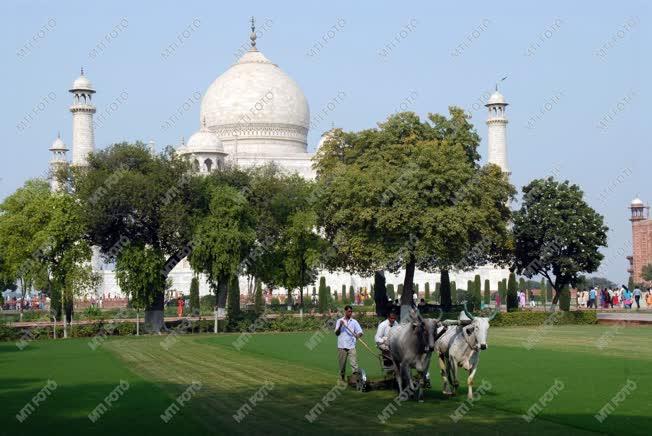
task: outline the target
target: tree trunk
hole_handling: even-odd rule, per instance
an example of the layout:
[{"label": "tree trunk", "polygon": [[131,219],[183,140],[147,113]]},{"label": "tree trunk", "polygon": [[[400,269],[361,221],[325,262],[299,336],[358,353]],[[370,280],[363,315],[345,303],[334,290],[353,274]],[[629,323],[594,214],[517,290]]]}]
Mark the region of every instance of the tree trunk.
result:
[{"label": "tree trunk", "polygon": [[68,301],[68,299],[65,300],[65,315],[66,323],[71,324],[72,322],[72,318],[74,310],[74,299],[71,295],[71,297]]},{"label": "tree trunk", "polygon": [[386,281],[383,270],[374,272],[374,299],[376,306],[376,315],[382,317],[386,317],[391,307],[387,298]]},{"label": "tree trunk", "polygon": [[20,281],[21,285],[21,297],[19,315],[19,321],[21,321],[22,323],[23,317],[23,310],[25,295],[25,290],[26,284],[25,286],[25,282],[21,277]]},{"label": "tree trunk", "polygon": [[406,265],[405,276],[401,298],[401,323],[408,319],[408,315],[414,305],[413,292],[414,284],[413,284],[416,262],[413,255],[410,253],[409,259]]},{"label": "tree trunk", "polygon": [[232,276],[231,277],[229,283],[229,292],[227,312],[231,321],[237,319],[240,313],[240,296],[239,279],[237,274]]},{"label": "tree trunk", "polygon": [[451,294],[451,287],[449,275],[449,271],[445,269],[441,270],[440,289],[440,304],[444,311],[450,311],[452,305]]},{"label": "tree trunk", "polygon": [[416,262],[413,256],[414,255],[410,255],[408,263],[406,264],[405,277],[403,287],[403,292],[401,296],[401,305],[407,305],[412,306],[414,303],[413,295],[414,293],[414,282],[413,284]]},{"label": "tree trunk", "polygon": [[145,308],[144,326],[144,330],[149,333],[155,333],[160,334],[162,330],[166,330],[164,322],[164,291],[157,291],[154,296],[154,301]]},{"label": "tree trunk", "polygon": [[300,281],[300,285],[299,290],[300,288],[300,294],[299,303],[300,307],[303,307],[303,293],[304,279],[305,265],[302,258],[301,268]]}]

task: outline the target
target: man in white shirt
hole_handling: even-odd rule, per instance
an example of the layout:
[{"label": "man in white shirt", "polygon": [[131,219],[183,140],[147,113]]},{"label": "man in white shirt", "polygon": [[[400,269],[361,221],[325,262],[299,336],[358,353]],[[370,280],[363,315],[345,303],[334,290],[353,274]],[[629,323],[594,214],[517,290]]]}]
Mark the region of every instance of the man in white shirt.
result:
[{"label": "man in white shirt", "polygon": [[353,373],[357,375],[358,371],[357,355],[355,346],[357,339],[364,334],[360,325],[356,320],[352,318],[352,307],[349,305],[345,305],[345,316],[337,320],[335,328],[335,333],[338,337],[338,357],[341,381],[345,381],[346,363],[348,359]]},{"label": "man in white shirt", "polygon": [[390,334],[394,332],[400,326],[396,321],[397,316],[395,312],[390,311],[386,320],[382,321],[378,326],[377,332],[375,336],[375,341],[378,348],[382,351],[389,351],[389,346],[388,348]]},{"label": "man in white shirt", "polygon": [[399,328],[399,323],[396,322],[397,315],[393,310],[388,313],[387,319],[383,321],[379,324],[375,338],[376,345],[381,351],[384,369],[389,369],[393,367],[393,363],[389,349],[389,340],[392,334],[396,332]]}]

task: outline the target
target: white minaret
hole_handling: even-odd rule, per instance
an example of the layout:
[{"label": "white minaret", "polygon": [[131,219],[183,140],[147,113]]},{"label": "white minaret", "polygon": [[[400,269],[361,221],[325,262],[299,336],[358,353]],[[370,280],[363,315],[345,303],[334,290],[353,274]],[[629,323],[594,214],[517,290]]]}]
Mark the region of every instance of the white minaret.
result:
[{"label": "white minaret", "polygon": [[[87,157],[95,148],[93,119],[96,109],[92,102],[92,96],[95,92],[90,81],[86,78],[82,67],[81,74],[73,83],[72,87],[69,91],[73,96],[73,103],[69,109],[73,116],[72,143],[72,165],[77,166],[83,166],[87,165]],[[94,272],[100,272],[102,269],[102,264],[99,246],[92,246],[92,253],[91,266]],[[94,290],[97,295],[101,294],[101,287]]]},{"label": "white minaret", "polygon": [[55,176],[58,170],[66,166],[67,162],[66,152],[69,150],[61,139],[59,134],[49,149],[52,154],[50,162],[50,187],[52,192],[56,192],[60,190],[60,185]]},{"label": "white minaret", "polygon": [[95,92],[90,81],[84,76],[84,72],[82,67],[80,77],[75,80],[72,87],[69,92],[73,94],[73,103],[70,110],[73,115],[72,144],[72,164],[80,166],[86,165],[86,160],[89,153],[93,152],[95,147],[93,121],[93,115],[96,111],[95,107],[92,103],[92,96]]},{"label": "white minaret", "polygon": [[504,96],[498,92],[496,86],[496,91],[491,95],[489,100],[485,106],[488,108],[488,117],[487,121],[488,131],[488,162],[498,165],[505,173],[510,174],[507,159],[507,152],[506,129],[508,122],[505,111],[507,105]]}]

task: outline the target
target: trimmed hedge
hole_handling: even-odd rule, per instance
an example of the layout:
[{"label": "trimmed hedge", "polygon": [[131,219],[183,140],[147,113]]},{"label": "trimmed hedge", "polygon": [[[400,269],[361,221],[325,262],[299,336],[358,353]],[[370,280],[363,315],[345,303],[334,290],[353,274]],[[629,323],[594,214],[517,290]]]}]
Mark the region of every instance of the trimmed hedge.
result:
[{"label": "trimmed hedge", "polygon": [[[338,315],[331,317],[324,315],[298,317],[289,315],[282,315],[276,318],[260,320],[253,312],[242,313],[238,319],[229,321],[220,319],[218,327],[218,332],[288,332],[315,331],[320,329],[331,330]],[[597,323],[596,311],[555,312],[557,318],[550,318],[552,312],[516,311],[499,313],[491,322],[491,327],[524,326],[535,326],[544,324],[548,319],[555,319],[555,324],[567,324],[584,325]],[[100,333],[112,336],[123,336],[136,335],[136,323],[105,324],[111,329],[104,330],[105,323],[101,322],[82,325],[74,325],[69,333],[70,337],[93,337]],[[42,339],[52,338],[52,327],[40,327],[31,329],[15,328],[0,324],[0,341],[14,341]],[[165,324],[172,331],[178,333],[200,333],[213,332],[214,326],[214,320],[209,318],[198,321],[177,321]],[[358,314],[354,317],[369,334],[373,334],[380,320],[378,317]],[[457,319],[459,311],[444,314],[444,319]],[[57,337],[62,338],[62,328],[57,325]],[[424,314],[425,318],[437,314]],[[488,315],[489,311],[485,310],[484,316]]]},{"label": "trimmed hedge", "polygon": [[578,325],[597,324],[597,315],[595,311],[587,311],[555,312],[555,318],[551,318],[552,312],[516,311],[511,312],[500,312],[491,322],[491,327],[522,326],[528,326],[541,325],[548,320],[555,320],[554,324],[573,324]]}]

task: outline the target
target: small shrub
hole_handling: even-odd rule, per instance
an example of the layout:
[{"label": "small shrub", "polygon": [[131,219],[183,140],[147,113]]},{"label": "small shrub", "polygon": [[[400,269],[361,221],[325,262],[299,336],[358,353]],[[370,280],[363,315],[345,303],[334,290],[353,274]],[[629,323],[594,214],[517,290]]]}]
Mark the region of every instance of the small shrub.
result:
[{"label": "small shrub", "polygon": [[200,307],[202,311],[213,311],[215,306],[216,306],[216,302],[215,295],[211,294],[207,295],[205,295],[200,297]]},{"label": "small shrub", "polygon": [[514,273],[510,273],[509,278],[507,289],[507,311],[514,311],[518,310],[518,300],[516,279]]},{"label": "small shrub", "polygon": [[[525,310],[526,311],[502,312],[498,313],[494,319],[490,323],[492,327],[521,326],[533,326],[542,325],[551,317],[551,312],[537,312]],[[578,325],[593,324],[597,324],[597,315],[595,311],[577,311],[573,312],[556,312],[557,320],[556,324],[573,324]]]},{"label": "small shrub", "polygon": [[199,287],[199,282],[197,276],[193,276],[191,280],[190,288],[189,292],[190,296],[190,309],[192,312],[200,310]]}]

